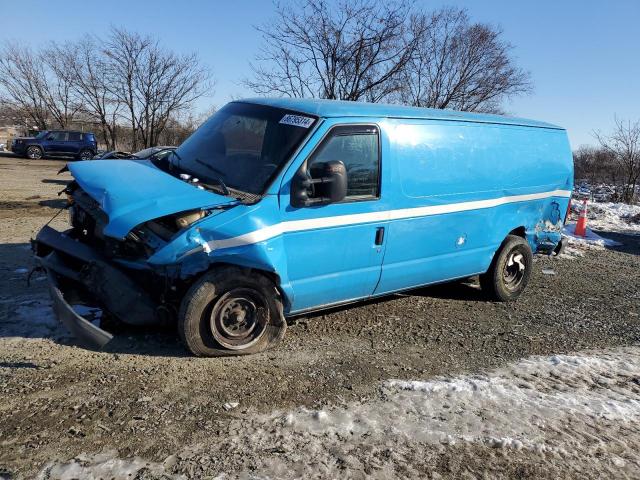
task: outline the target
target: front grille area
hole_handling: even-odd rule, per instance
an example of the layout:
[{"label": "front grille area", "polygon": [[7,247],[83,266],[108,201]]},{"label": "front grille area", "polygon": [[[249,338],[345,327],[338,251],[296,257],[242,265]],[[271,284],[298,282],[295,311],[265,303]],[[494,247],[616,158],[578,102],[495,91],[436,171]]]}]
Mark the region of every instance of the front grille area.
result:
[{"label": "front grille area", "polygon": [[154,242],[148,238],[151,234],[143,225],[132,230],[123,241],[103,235],[103,231],[109,220],[107,214],[101,209],[100,204],[80,188],[76,186],[72,191],[73,203],[70,208],[70,222],[77,239],[94,248],[109,259],[115,257],[130,260],[148,259],[154,252]]},{"label": "front grille area", "polygon": [[73,203],[70,208],[70,214],[71,226],[79,233],[88,240],[103,239],[103,231],[104,227],[108,222],[108,217],[97,202],[87,194],[80,188],[73,190]]}]

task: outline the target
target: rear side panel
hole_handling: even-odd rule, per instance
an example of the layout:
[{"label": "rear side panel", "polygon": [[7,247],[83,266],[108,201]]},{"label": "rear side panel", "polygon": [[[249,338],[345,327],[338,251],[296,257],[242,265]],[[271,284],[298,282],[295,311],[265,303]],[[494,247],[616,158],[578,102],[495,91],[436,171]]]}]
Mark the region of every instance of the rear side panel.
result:
[{"label": "rear side panel", "polygon": [[522,229],[534,251],[553,247],[557,243],[572,187],[573,167],[570,149],[565,131],[556,129],[450,122],[397,120],[385,130],[391,144],[392,182],[396,185],[393,206],[402,212],[391,222],[381,278],[375,294],[481,273],[487,270],[495,252],[509,232]]}]

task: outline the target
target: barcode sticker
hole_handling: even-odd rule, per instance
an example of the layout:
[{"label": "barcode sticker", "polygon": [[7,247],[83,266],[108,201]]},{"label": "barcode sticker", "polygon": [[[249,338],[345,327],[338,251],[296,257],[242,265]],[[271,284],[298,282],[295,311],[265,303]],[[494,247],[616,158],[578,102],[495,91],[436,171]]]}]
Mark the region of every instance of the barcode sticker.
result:
[{"label": "barcode sticker", "polygon": [[305,128],[309,128],[312,124],[314,120],[313,118],[303,116],[288,114],[281,119],[279,123],[282,124],[290,125]]}]

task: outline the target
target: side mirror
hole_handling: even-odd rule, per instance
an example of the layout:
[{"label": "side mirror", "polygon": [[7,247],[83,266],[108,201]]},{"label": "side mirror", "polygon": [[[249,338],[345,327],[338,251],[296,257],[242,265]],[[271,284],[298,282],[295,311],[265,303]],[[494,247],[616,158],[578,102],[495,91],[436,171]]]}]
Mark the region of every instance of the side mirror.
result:
[{"label": "side mirror", "polygon": [[322,205],[340,202],[346,197],[347,189],[347,174],[345,166],[342,161],[330,161],[326,162],[313,164],[310,169],[308,176],[303,167],[292,180],[291,189],[291,205],[298,208],[307,206],[318,205]]},{"label": "side mirror", "polygon": [[51,141],[55,139],[54,138],[53,136],[50,136],[46,138],[47,141]]}]

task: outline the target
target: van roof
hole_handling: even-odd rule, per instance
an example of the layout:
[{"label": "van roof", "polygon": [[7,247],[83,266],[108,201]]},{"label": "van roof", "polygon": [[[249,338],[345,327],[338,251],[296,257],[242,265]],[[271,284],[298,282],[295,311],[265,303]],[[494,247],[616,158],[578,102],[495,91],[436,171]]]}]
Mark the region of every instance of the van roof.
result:
[{"label": "van roof", "polygon": [[463,112],[459,111],[387,104],[349,101],[314,99],[282,98],[250,98],[237,101],[258,104],[297,111],[327,118],[334,117],[376,117],[426,119],[514,125],[564,130],[563,128],[549,123],[514,117],[490,114]]}]

